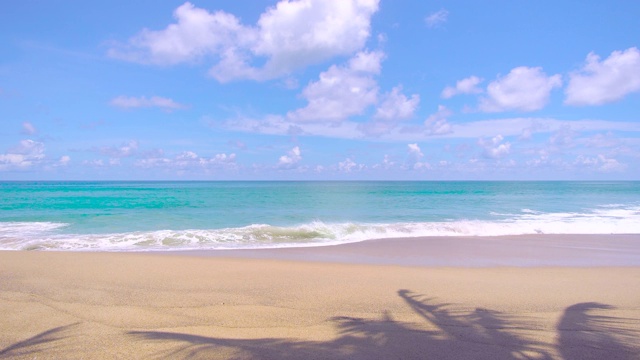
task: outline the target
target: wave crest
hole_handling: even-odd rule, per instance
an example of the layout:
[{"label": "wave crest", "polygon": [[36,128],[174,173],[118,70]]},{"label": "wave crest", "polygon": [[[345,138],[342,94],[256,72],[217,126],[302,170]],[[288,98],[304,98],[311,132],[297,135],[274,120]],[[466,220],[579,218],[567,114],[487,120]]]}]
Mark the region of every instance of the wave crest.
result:
[{"label": "wave crest", "polygon": [[194,250],[217,249],[264,248],[318,246],[339,244],[381,238],[444,236],[490,236],[540,234],[640,234],[640,207],[607,206],[580,213],[545,213],[525,208],[518,214],[492,214],[496,220],[465,220],[430,222],[370,223],[328,223],[316,221],[296,226],[275,226],[267,224],[256,224],[235,228],[143,231],[107,234],[66,234],[62,231],[68,224],[45,222],[10,222],[0,223],[0,250],[62,250],[107,251]]}]

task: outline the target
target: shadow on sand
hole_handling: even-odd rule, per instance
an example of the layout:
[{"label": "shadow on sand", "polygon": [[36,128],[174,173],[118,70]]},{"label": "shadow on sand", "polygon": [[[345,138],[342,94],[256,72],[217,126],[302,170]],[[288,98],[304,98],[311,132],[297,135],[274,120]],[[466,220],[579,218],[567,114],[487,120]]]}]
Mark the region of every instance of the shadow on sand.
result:
[{"label": "shadow on sand", "polygon": [[560,357],[567,360],[582,359],[640,359],[640,349],[630,346],[638,341],[637,328],[628,330],[632,320],[591,314],[592,310],[600,313],[612,306],[594,303],[583,303],[570,306],[565,310],[557,328],[557,344],[541,343],[530,338],[531,334],[541,330],[532,324],[532,319],[511,316],[501,312],[480,308],[470,311],[456,310],[454,306],[405,290],[399,290],[398,294],[412,310],[424,320],[423,324],[402,323],[394,320],[387,313],[379,320],[339,317],[331,319],[337,330],[337,339],[325,342],[302,341],[269,338],[252,340],[213,338],[180,333],[162,332],[130,332],[129,334],[142,340],[179,342],[171,351],[157,355],[168,358],[206,358],[222,352],[229,358],[238,359],[392,359],[550,359]]},{"label": "shadow on sand", "polygon": [[388,313],[378,320],[338,317],[331,319],[337,330],[337,339],[325,342],[303,341],[270,338],[245,340],[206,337],[181,333],[145,331],[129,332],[130,335],[145,341],[165,341],[178,344],[169,351],[157,355],[161,358],[206,358],[223,353],[225,358],[239,359],[451,359],[552,359],[559,355],[566,360],[583,359],[640,359],[639,348],[628,345],[637,343],[637,330],[625,330],[631,320],[591,314],[593,310],[600,311],[613,309],[609,306],[595,303],[576,304],[566,309],[558,326],[558,344],[546,344],[530,339],[531,332],[539,331],[528,318],[510,316],[501,312],[480,308],[470,311],[460,311],[450,304],[438,303],[433,299],[405,290],[399,290],[398,294],[412,310],[425,321],[421,324],[403,323],[393,320]]},{"label": "shadow on sand", "polygon": [[62,340],[71,337],[70,331],[80,323],[74,323],[67,325],[53,328],[38,334],[25,340],[18,342],[0,350],[0,358],[11,357],[24,357],[29,356],[33,358],[37,358],[38,354],[45,355],[56,349],[60,345]]},{"label": "shadow on sand", "polygon": [[630,319],[601,315],[606,310],[614,310],[615,308],[609,305],[592,302],[576,304],[566,308],[557,326],[558,338],[558,349],[563,359],[568,360],[613,359],[640,359],[640,351],[637,346],[640,345],[640,338],[637,331],[637,324],[640,323],[640,319]]},{"label": "shadow on sand", "polygon": [[[217,356],[232,359],[460,359],[549,359],[560,358],[565,360],[592,359],[640,359],[640,339],[638,332],[638,319],[629,319],[613,316],[615,309],[609,305],[591,302],[572,305],[565,309],[556,329],[556,343],[545,343],[534,340],[537,331],[545,331],[534,324],[534,320],[487,309],[461,310],[450,304],[438,302],[431,298],[405,290],[399,290],[397,294],[422,321],[411,323],[395,321],[387,312],[379,319],[364,319],[349,317],[337,317],[330,319],[336,329],[336,339],[326,342],[271,338],[255,339],[230,339],[200,336],[184,333],[145,331],[136,331],[127,333],[138,341],[151,341],[164,343],[162,347],[169,350],[154,354],[161,358],[209,358]],[[37,358],[54,352],[74,335],[76,323],[50,329],[0,350],[0,357]]]}]

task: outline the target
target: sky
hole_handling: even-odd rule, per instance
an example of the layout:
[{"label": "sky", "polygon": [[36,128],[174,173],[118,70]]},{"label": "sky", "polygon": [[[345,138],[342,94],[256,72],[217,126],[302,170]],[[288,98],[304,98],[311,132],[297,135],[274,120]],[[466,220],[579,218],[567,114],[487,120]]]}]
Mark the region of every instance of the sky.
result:
[{"label": "sky", "polygon": [[413,0],[298,0],[266,1],[202,0],[182,1],[160,0],[119,1],[23,0],[7,2],[0,11],[0,180],[640,180],[640,2],[627,0],[536,0],[431,1]]}]

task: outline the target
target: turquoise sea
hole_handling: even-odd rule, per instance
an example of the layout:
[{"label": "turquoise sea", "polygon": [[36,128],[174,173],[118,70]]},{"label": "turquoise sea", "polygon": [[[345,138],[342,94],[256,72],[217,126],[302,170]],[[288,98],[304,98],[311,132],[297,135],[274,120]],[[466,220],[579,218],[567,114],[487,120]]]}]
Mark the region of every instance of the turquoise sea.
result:
[{"label": "turquoise sea", "polygon": [[382,238],[425,236],[486,236],[530,234],[640,234],[640,182],[0,182],[0,250],[156,251],[170,250],[262,248],[328,245]]}]

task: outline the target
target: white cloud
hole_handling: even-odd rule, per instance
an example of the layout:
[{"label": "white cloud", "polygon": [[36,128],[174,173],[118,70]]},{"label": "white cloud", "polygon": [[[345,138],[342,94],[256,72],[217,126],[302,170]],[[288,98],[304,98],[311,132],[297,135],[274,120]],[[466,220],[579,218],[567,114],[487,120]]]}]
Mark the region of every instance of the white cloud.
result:
[{"label": "white cloud", "polygon": [[622,143],[620,139],[614,137],[610,131],[605,134],[600,133],[594,135],[589,138],[585,139],[584,143],[586,147],[603,148],[620,146]]},{"label": "white cloud", "polygon": [[332,66],[326,71],[321,73],[318,81],[310,83],[303,91],[302,95],[308,102],[307,106],[288,113],[288,117],[296,121],[320,121],[339,122],[350,116],[362,114],[367,107],[376,103],[378,94],[377,82],[372,77],[372,71],[380,68],[374,64],[381,62],[383,55],[379,52],[364,52],[356,55],[356,61],[351,60],[348,67]]},{"label": "white cloud", "polygon": [[573,142],[574,138],[577,134],[571,127],[570,125],[563,125],[551,134],[549,140],[549,144],[557,148],[560,147],[566,147],[570,146]]},{"label": "white cloud", "polygon": [[429,14],[425,19],[426,24],[431,28],[436,27],[446,22],[448,19],[449,12],[447,10],[443,9],[436,12]]},{"label": "white cloud", "polygon": [[296,146],[289,151],[287,155],[284,155],[279,158],[278,165],[280,167],[289,168],[294,166],[295,165],[302,159],[301,154],[300,147]]},{"label": "white cloud", "polygon": [[126,45],[116,44],[107,53],[112,57],[142,63],[151,63],[163,65],[169,65],[196,60],[208,54],[221,52],[237,43],[248,42],[251,36],[251,29],[245,29],[236,17],[221,11],[211,13],[204,9],[196,8],[193,4],[186,2],[175,10],[173,15],[177,22],[160,31],[155,31],[144,28],[138,35],[131,38]]},{"label": "white cloud", "polygon": [[45,147],[43,143],[27,139],[20,141],[19,145],[10,149],[6,154],[0,154],[0,170],[19,169],[25,169],[40,163],[45,157]]},{"label": "white cloud", "polygon": [[407,165],[402,167],[404,169],[408,169],[410,168],[414,170],[427,170],[431,169],[431,165],[427,162],[421,162],[421,160],[424,156],[423,152],[417,143],[412,143],[407,145],[410,158]]},{"label": "white cloud", "polygon": [[487,88],[487,96],[480,99],[480,110],[487,112],[499,112],[512,110],[521,111],[534,111],[543,108],[547,103],[552,89],[561,86],[562,80],[560,75],[547,76],[540,67],[531,68],[522,66],[512,69],[509,74],[490,83]]},{"label": "white cloud", "polygon": [[608,58],[601,62],[599,56],[593,53],[589,53],[586,59],[586,63],[582,69],[569,75],[569,83],[565,91],[566,95],[565,103],[571,105],[599,105],[619,100],[630,93],[640,91],[640,51],[635,47],[622,51],[614,51]]},{"label": "white cloud", "polygon": [[71,159],[68,155],[64,155],[59,159],[58,164],[60,166],[66,166],[70,163]]},{"label": "white cloud", "polygon": [[393,167],[394,167],[395,163],[388,154],[385,154],[381,165],[383,169],[389,169]]},{"label": "white cloud", "polygon": [[448,99],[456,95],[463,94],[476,94],[481,93],[484,91],[477,86],[484,80],[476,76],[472,76],[467,78],[457,81],[455,87],[448,86],[442,91],[441,96],[443,98]]},{"label": "white cloud", "polygon": [[220,153],[222,154],[217,154],[213,157],[208,159],[204,158],[200,158],[200,163],[203,164],[203,163],[216,164],[235,163],[236,159],[236,155],[237,154],[233,153],[227,155],[226,153]]},{"label": "white cloud", "polygon": [[432,168],[431,164],[427,162],[423,162],[417,161],[412,165],[413,170],[428,170],[432,169]]},{"label": "white cloud", "polygon": [[144,159],[140,159],[135,162],[135,166],[146,168],[164,168],[172,170],[179,170],[183,171],[193,169],[204,169],[224,167],[229,168],[236,168],[236,154],[234,153],[229,154],[223,153],[217,154],[211,157],[202,157],[192,151],[183,151],[172,158],[162,156],[163,152],[161,151]]},{"label": "white cloud", "polygon": [[505,156],[509,154],[511,149],[511,144],[508,142],[502,143],[504,139],[502,135],[498,135],[488,140],[483,138],[479,139],[478,143],[483,149],[483,155],[488,158],[497,159]]},{"label": "white cloud", "polygon": [[546,134],[553,133],[565,126],[570,126],[573,131],[582,132],[615,131],[640,133],[640,123],[632,121],[576,120],[567,121],[548,118],[525,117],[494,119],[455,123],[439,122],[426,123],[425,126],[405,127],[395,127],[393,123],[381,122],[373,122],[380,125],[379,132],[363,132],[363,123],[354,121],[344,121],[340,123],[327,123],[315,122],[297,123],[280,116],[269,116],[261,119],[242,118],[229,120],[222,122],[211,123],[211,127],[221,127],[228,130],[269,135],[289,135],[291,127],[296,126],[301,136],[317,136],[342,139],[361,139],[371,137],[384,141],[415,142],[432,140],[433,134],[442,133],[437,136],[444,138],[474,139],[495,136],[497,128],[504,137],[525,135]]},{"label": "white cloud", "polygon": [[118,147],[103,147],[93,150],[101,153],[101,154],[109,156],[115,158],[120,158],[134,156],[137,152],[139,145],[138,141],[132,139],[130,142],[124,143]]},{"label": "white cloud", "polygon": [[595,157],[591,157],[580,155],[575,159],[574,165],[581,167],[592,169],[599,172],[617,172],[624,171],[627,167],[625,164],[621,163],[617,160],[612,158],[608,158],[604,155],[600,154]]},{"label": "white cloud", "polygon": [[119,96],[111,100],[110,104],[113,106],[125,109],[136,108],[142,108],[157,107],[167,111],[177,110],[186,108],[186,106],[182,104],[178,103],[171,99],[162,97],[154,96],[147,98],[143,96],[141,97],[135,97]]},{"label": "white cloud", "polygon": [[[348,136],[350,135],[356,138],[364,136],[377,137],[379,138],[387,135],[394,131],[394,130],[398,125],[398,123],[393,121],[386,121],[376,120],[372,121],[360,123],[352,123],[348,125],[356,124],[359,134],[344,134]],[[345,126],[345,130],[350,129],[345,122],[341,126]]]},{"label": "white cloud", "polygon": [[373,74],[379,74],[381,70],[381,63],[384,58],[384,53],[380,51],[375,51],[371,52],[367,51],[361,51],[356,54],[349,60],[349,64],[348,68],[353,72],[357,72]]},{"label": "white cloud", "polygon": [[452,113],[449,109],[442,105],[438,105],[438,111],[427,118],[424,124],[426,129],[426,134],[431,135],[442,135],[452,133],[452,128],[447,119]]},{"label": "white cloud", "polygon": [[32,124],[29,122],[23,122],[22,127],[22,133],[26,135],[32,135],[36,133],[37,131],[36,127]]},{"label": "white cloud", "polygon": [[402,87],[400,86],[395,86],[391,92],[384,95],[384,99],[378,107],[374,116],[375,119],[391,121],[411,118],[418,106],[420,99],[419,95],[413,94],[410,99],[401,93]]},{"label": "white cloud", "polygon": [[104,167],[105,165],[103,160],[102,159],[99,159],[95,160],[84,160],[82,164],[84,165],[82,166],[100,167]]},{"label": "white cloud", "polygon": [[418,159],[422,158],[424,156],[420,148],[417,143],[413,143],[407,145],[410,156],[411,155]]},{"label": "white cloud", "polygon": [[[209,12],[187,2],[176,9],[174,15],[176,22],[163,30],[156,31],[145,29],[129,40],[127,44],[114,46],[109,51],[110,56],[130,61],[168,65],[201,60],[212,56],[215,63],[210,71],[211,75],[222,82],[237,79],[263,80],[282,76],[309,65],[325,61],[335,56],[351,54],[363,48],[370,35],[371,16],[378,10],[378,0],[343,0],[337,1],[315,0],[282,0],[262,13],[255,26],[242,25],[238,18],[223,11]],[[254,67],[250,64],[256,59],[266,59],[263,67]]]},{"label": "white cloud", "polygon": [[367,167],[363,164],[359,164],[355,162],[350,158],[347,158],[343,161],[338,163],[338,169],[340,172],[344,172],[348,173],[354,171],[362,170]]}]

